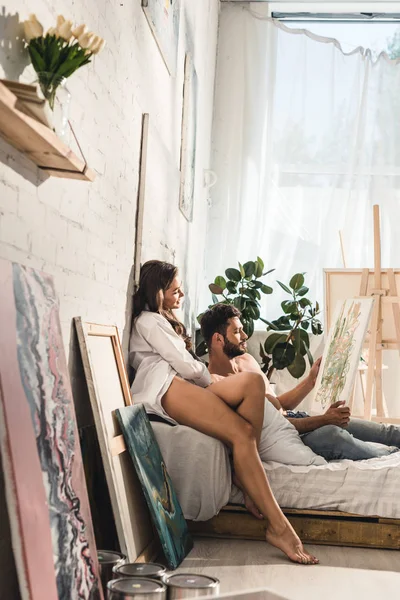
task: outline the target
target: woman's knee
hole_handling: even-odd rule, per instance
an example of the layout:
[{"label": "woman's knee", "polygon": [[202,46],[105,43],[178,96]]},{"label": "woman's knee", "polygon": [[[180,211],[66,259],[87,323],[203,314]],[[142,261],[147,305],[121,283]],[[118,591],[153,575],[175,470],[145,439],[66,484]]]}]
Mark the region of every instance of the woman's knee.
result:
[{"label": "woman's knee", "polygon": [[261,393],[264,398],[265,394],[265,384],[263,376],[261,374],[249,372],[245,372],[247,373],[243,373],[242,380],[242,384],[244,387],[244,391],[248,393],[249,391],[253,393],[257,391]]},{"label": "woman's knee", "polygon": [[249,422],[244,419],[242,419],[232,436],[232,445],[234,446],[246,444],[247,445],[252,444],[256,444],[256,433],[255,429]]}]

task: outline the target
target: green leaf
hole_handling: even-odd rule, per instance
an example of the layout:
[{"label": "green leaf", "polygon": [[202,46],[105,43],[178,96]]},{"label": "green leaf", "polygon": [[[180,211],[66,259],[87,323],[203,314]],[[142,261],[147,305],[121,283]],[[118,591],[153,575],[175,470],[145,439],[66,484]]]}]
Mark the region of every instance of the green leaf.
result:
[{"label": "green leaf", "polygon": [[197,321],[201,326],[201,320],[204,314],[205,313],[200,313],[197,317]]},{"label": "green leaf", "polygon": [[295,301],[286,300],[281,303],[281,307],[284,313],[287,314],[291,313],[294,309],[295,310],[297,305]]},{"label": "green leaf", "polygon": [[283,316],[278,319],[271,322],[274,326],[275,326],[276,330],[283,331],[290,331],[292,327],[289,319],[287,316]]},{"label": "green leaf", "polygon": [[246,304],[244,298],[241,296],[237,296],[239,297],[234,298],[233,302],[234,306],[240,310],[241,311],[245,308]]},{"label": "green leaf", "polygon": [[301,286],[296,292],[298,296],[303,296],[309,292],[309,288],[305,286]]},{"label": "green leaf", "polygon": [[288,370],[291,375],[297,379],[301,377],[304,373],[306,368],[306,363],[304,358],[299,352],[295,357],[294,361],[288,366]]},{"label": "green leaf", "polygon": [[306,351],[310,366],[311,367],[313,366],[314,360],[312,355],[308,347],[306,347]]},{"label": "green leaf", "polygon": [[320,303],[316,302],[316,312],[319,312],[320,309],[319,304]]},{"label": "green leaf", "polygon": [[236,283],[232,281],[228,281],[226,285],[226,289],[230,292],[229,293],[233,294],[237,293],[237,287]]},{"label": "green leaf", "polygon": [[260,313],[259,308],[250,304],[250,305],[247,306],[245,310],[246,316],[247,316],[251,319],[256,320],[258,320]]},{"label": "green leaf", "polygon": [[257,255],[257,260],[256,262],[260,265],[261,269],[261,275],[264,268],[264,263],[262,259],[258,256]]},{"label": "green leaf", "polygon": [[304,344],[308,347],[310,346],[309,336],[307,332],[303,329],[299,329],[300,333],[300,336]]},{"label": "green leaf", "polygon": [[267,321],[263,319],[260,319],[268,325],[268,330],[279,331],[279,327],[277,326],[272,322]]},{"label": "green leaf", "polygon": [[309,321],[304,321],[301,324],[301,328],[302,326],[303,330],[307,330],[309,327]]},{"label": "green leaf", "polygon": [[311,323],[312,333],[315,335],[321,335],[323,332],[322,324],[318,320],[314,319]]},{"label": "green leaf", "polygon": [[306,298],[301,298],[299,301],[299,305],[303,308],[305,308],[307,306],[311,306],[311,301]]},{"label": "green leaf", "polygon": [[251,281],[250,284],[253,288],[257,289],[261,289],[262,288],[264,284],[260,281],[254,280],[255,281]]},{"label": "green leaf", "polygon": [[214,283],[210,283],[212,284],[209,284],[209,288],[212,293],[213,294],[217,295],[221,295],[223,292],[223,288],[220,286]]},{"label": "green leaf", "polygon": [[283,343],[285,342],[287,337],[285,334],[279,333],[271,333],[266,339],[264,343],[264,347],[265,351],[269,354],[271,354],[274,348],[277,343]]},{"label": "green leaf", "polygon": [[200,357],[204,356],[207,352],[208,351],[207,346],[205,341],[203,339],[196,347],[196,354],[199,358]]},{"label": "green leaf", "polygon": [[256,300],[257,296],[256,295],[256,290],[250,288],[246,288],[243,293],[250,298],[254,300]]},{"label": "green leaf", "polygon": [[[303,340],[301,340],[300,348],[300,352],[302,356],[306,355],[307,351],[307,347]],[[303,330],[298,330],[301,331]]]},{"label": "green leaf", "polygon": [[277,370],[281,370],[291,365],[294,360],[296,355],[294,347],[288,342],[284,343],[278,343],[274,348],[272,354],[273,365]]},{"label": "green leaf", "polygon": [[272,269],[271,269],[263,273],[263,276],[265,276],[273,272],[274,270],[275,272],[275,268],[274,268]]},{"label": "green leaf", "polygon": [[245,276],[245,271],[243,266],[239,261],[238,266],[239,264],[239,269],[241,276],[241,278],[244,278]]},{"label": "green leaf", "polygon": [[28,47],[28,51],[34,68],[37,73],[45,71],[46,67],[45,62],[43,57],[31,42]]},{"label": "green leaf", "polygon": [[224,277],[222,276],[217,276],[213,282],[223,290],[226,288],[226,283],[227,283]]},{"label": "green leaf", "polygon": [[277,282],[281,287],[283,290],[292,295],[292,291],[284,284],[281,282],[277,280]]},{"label": "green leaf", "polygon": [[249,338],[253,335],[254,331],[254,321],[252,320],[242,319],[243,329],[246,334],[248,337]]},{"label": "green leaf", "polygon": [[261,288],[260,288],[263,293],[268,295],[273,293],[273,288],[267,285],[263,284]]},{"label": "green leaf", "polygon": [[291,279],[289,283],[289,285],[293,290],[297,291],[303,286],[304,282],[304,275],[300,273],[296,273]]},{"label": "green leaf", "polygon": [[289,315],[289,319],[296,322],[301,318],[301,315],[297,312],[293,312]]},{"label": "green leaf", "polygon": [[220,303],[220,302],[216,295],[213,292],[212,296],[212,300],[214,304],[214,305]]},{"label": "green leaf", "polygon": [[262,277],[264,264],[261,258],[257,257],[257,259],[255,262],[255,277],[258,277],[256,278]]},{"label": "green leaf", "polygon": [[250,280],[255,273],[256,269],[256,263],[255,263],[252,261],[247,261],[243,266],[243,267],[245,274],[245,278],[248,280]]},{"label": "green leaf", "polygon": [[228,268],[225,272],[226,277],[230,280],[234,281],[235,282],[240,282],[242,278],[241,274],[238,269],[232,268]]}]

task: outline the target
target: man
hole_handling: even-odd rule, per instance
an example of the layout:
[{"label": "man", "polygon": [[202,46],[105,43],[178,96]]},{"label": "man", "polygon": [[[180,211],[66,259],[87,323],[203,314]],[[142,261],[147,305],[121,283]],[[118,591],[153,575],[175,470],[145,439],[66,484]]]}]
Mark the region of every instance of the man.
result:
[{"label": "man", "polygon": [[[306,413],[293,411],[314,387],[320,364],[320,359],[313,366],[307,378],[292,390],[276,398],[265,375],[266,397],[279,410],[283,410],[286,417],[294,426],[300,435],[303,443],[328,461],[342,459],[360,460],[384,456],[398,451],[400,447],[400,427],[382,424],[351,418],[350,411],[342,402],[335,402],[323,415],[311,417]],[[247,338],[240,320],[241,314],[233,305],[217,304],[203,314],[200,328],[209,350],[209,369],[211,373],[224,377],[242,371],[250,371],[262,373],[260,366],[254,358],[246,352],[247,347],[246,342]]]}]

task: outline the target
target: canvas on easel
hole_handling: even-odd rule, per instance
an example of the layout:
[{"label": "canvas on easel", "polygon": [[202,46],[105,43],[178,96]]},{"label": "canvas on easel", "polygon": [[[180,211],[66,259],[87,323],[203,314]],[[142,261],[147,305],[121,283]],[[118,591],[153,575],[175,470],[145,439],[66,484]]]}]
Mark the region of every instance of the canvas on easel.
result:
[{"label": "canvas on easel", "polygon": [[332,322],[325,347],[319,372],[314,390],[311,410],[311,414],[320,414],[328,409],[330,405],[338,401],[348,402],[351,397],[363,345],[374,303],[374,298],[350,298],[339,304]]},{"label": "canvas on easel", "polygon": [[[366,298],[374,298],[375,302],[369,328],[370,332],[365,341],[365,345],[368,349],[368,363],[362,367],[366,374],[366,382],[364,387],[362,375],[360,374],[364,403],[364,419],[382,422],[399,423],[400,419],[394,416],[389,417],[383,392],[383,383],[382,372],[385,367],[382,360],[384,350],[397,350],[400,356],[400,297],[397,292],[400,284],[400,270],[392,268],[382,269],[381,262],[380,215],[378,205],[373,206],[374,256],[374,269],[355,269],[325,270],[325,291],[326,321],[327,325],[331,324],[332,311],[338,303],[347,297],[354,295]],[[376,409],[373,413],[373,400],[375,396]]]},{"label": "canvas on easel", "polygon": [[100,583],[96,549],[71,390],[60,325],[57,299],[51,275],[0,259],[0,446],[13,548],[22,600],[101,600],[103,596]]}]

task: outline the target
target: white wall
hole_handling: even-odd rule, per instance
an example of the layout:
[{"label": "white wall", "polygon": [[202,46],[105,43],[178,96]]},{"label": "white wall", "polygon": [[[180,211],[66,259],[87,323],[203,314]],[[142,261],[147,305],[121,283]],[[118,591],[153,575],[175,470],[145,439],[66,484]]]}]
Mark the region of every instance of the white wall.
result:
[{"label": "white wall", "polygon": [[[23,21],[33,9],[46,28],[54,25],[56,15],[60,13],[78,23],[84,22],[107,40],[107,47],[92,63],[74,74],[67,84],[72,94],[71,119],[89,164],[98,173],[94,183],[44,177],[24,156],[0,139],[0,256],[32,266],[53,274],[60,299],[60,309],[64,340],[68,352],[72,316],[80,315],[85,319],[102,323],[116,323],[122,332],[124,327],[128,282],[133,260],[134,226],[138,181],[138,167],[142,112],[150,113],[150,127],[144,236],[143,259],[156,258],[174,261],[182,269],[192,300],[196,298],[198,256],[203,256],[206,213],[205,191],[202,185],[202,170],[209,167],[210,140],[219,4],[217,0],[182,0],[178,72],[175,79],[169,76],[138,0],[114,3],[106,0],[84,0],[74,3],[63,0],[38,0],[34,7],[26,0],[12,0],[0,16],[0,41],[10,37],[11,43],[0,43],[0,76],[31,82],[34,77],[20,46],[14,41],[18,18]],[[180,140],[184,54],[186,49],[192,49],[199,84],[196,197],[193,222],[189,225],[178,209]]]},{"label": "white wall", "polygon": [[[71,319],[79,314],[84,320],[114,324],[124,333],[125,351],[129,326],[129,282],[134,252],[135,221],[142,112],[150,113],[150,121],[142,259],[156,258],[174,261],[182,270],[192,302],[191,312],[195,312],[193,301],[197,295],[197,273],[202,264],[199,257],[204,255],[206,208],[206,192],[202,186],[202,170],[209,167],[210,144],[219,6],[218,0],[181,0],[181,24],[177,77],[169,76],[138,0],[83,0],[73,3],[66,0],[37,0],[34,5],[26,0],[11,0],[0,13],[0,76],[30,82],[35,79],[21,44],[15,40],[19,20],[25,20],[33,10],[46,28],[54,25],[58,13],[79,23],[84,22],[108,41],[106,48],[92,63],[74,74],[67,83],[72,95],[71,120],[89,164],[98,173],[94,183],[45,177],[30,161],[0,138],[0,256],[53,274],[60,301],[60,314],[64,340],[71,370],[78,421],[82,425],[92,424],[84,402],[86,392],[79,365],[79,355],[75,342],[70,349]],[[178,206],[181,114],[184,58],[186,49],[192,51],[198,79],[198,126],[194,221],[190,225],[180,212]],[[17,598],[17,593],[7,519],[0,519],[0,569],[3,573],[0,597]],[[4,492],[0,473],[0,506],[4,505]]]}]

